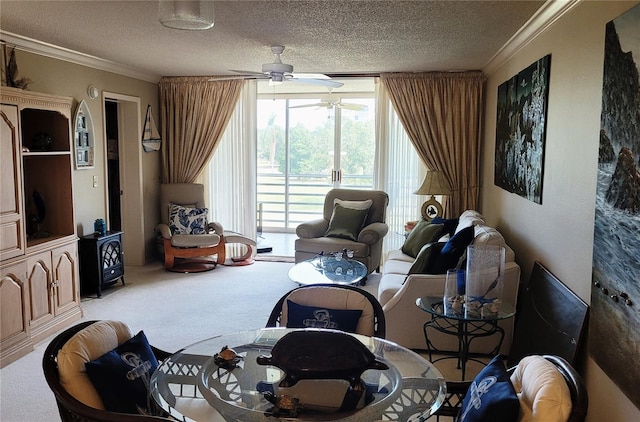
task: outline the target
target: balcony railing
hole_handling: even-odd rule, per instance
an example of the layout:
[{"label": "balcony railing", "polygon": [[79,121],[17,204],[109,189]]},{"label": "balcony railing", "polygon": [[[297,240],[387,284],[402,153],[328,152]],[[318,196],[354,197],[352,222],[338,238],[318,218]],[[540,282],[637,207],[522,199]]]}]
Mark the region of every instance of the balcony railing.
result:
[{"label": "balcony railing", "polygon": [[[303,222],[321,218],[326,193],[334,187],[327,175],[304,175],[288,176],[271,173],[258,173],[257,194],[257,201],[263,214],[259,217],[263,231],[284,232],[294,232],[297,225]],[[372,188],[373,182],[373,176],[343,176],[342,187]]]}]

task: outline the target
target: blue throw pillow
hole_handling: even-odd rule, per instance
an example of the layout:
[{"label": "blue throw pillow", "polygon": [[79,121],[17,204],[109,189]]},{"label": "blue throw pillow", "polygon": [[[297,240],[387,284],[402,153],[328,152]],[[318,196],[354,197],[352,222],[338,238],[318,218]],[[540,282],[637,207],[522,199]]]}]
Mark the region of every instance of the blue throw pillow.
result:
[{"label": "blue throw pillow", "polygon": [[460,259],[464,254],[467,248],[472,242],[474,238],[474,227],[470,226],[461,230],[449,239],[433,262],[433,264],[428,273],[435,274],[444,274],[449,269],[456,268]]},{"label": "blue throw pillow", "polygon": [[106,411],[136,414],[141,413],[138,408],[149,411],[149,381],[152,374],[158,366],[158,362],[143,332],[141,331],[136,335],[113,350],[92,361],[85,363],[86,371],[104,404]]},{"label": "blue throw pillow", "polygon": [[357,325],[363,310],[340,310],[318,307],[300,305],[290,300],[287,300],[287,328],[313,328],[334,329],[353,333],[356,331]]},{"label": "blue throw pillow", "polygon": [[502,358],[498,355],[492,359],[489,363],[474,379],[463,400],[458,422],[511,422],[516,421],[519,415],[520,404],[514,388],[511,383]]},{"label": "blue throw pillow", "polygon": [[448,233],[452,237],[455,233],[455,231],[460,220],[456,218],[450,219],[445,219],[441,217],[436,217],[431,220],[431,224],[443,224],[444,226],[442,234]]}]

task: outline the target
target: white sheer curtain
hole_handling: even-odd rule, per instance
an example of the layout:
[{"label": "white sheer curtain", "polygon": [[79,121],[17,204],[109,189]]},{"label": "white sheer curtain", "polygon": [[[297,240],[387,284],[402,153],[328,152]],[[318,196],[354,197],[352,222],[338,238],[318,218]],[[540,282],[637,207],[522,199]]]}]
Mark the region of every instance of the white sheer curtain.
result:
[{"label": "white sheer curtain", "polygon": [[202,177],[207,197],[210,218],[214,221],[220,222],[226,231],[232,231],[240,233],[255,240],[256,234],[256,128],[257,86],[255,81],[246,81],[244,85],[238,102],[220,142]]},{"label": "white sheer curtain", "polygon": [[[221,223],[226,230],[234,231],[255,239],[256,233],[256,112],[257,101],[255,81],[247,81],[244,86],[238,103],[220,143],[202,178],[206,188],[211,218]],[[390,198],[386,219],[389,226],[389,232],[383,243],[383,256],[390,250],[400,248],[404,241],[403,235],[405,222],[420,219],[420,206],[427,198],[413,193],[422,183],[426,171],[395,112],[383,87],[376,78],[377,119],[376,130],[376,173],[374,177],[374,188],[386,191]]]},{"label": "white sheer curtain", "polygon": [[386,215],[386,221],[389,226],[389,232],[383,241],[383,258],[390,250],[400,248],[404,241],[404,226],[407,221],[420,219],[420,206],[426,200],[424,196],[420,196],[413,193],[421,184],[426,173],[426,168],[419,158],[398,117],[382,84],[376,78],[377,120],[376,128],[377,150],[376,156],[378,173],[374,178],[376,188],[386,191],[390,197]]}]

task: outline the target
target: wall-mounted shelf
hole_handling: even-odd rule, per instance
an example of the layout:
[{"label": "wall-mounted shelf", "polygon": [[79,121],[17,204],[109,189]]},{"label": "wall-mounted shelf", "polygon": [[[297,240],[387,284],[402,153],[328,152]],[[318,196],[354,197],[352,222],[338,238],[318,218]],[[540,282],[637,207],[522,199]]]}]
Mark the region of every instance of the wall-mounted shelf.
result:
[{"label": "wall-mounted shelf", "polygon": [[92,118],[86,102],[82,99],[76,110],[74,121],[74,138],[75,166],[76,170],[87,169],[94,168],[94,134]]}]

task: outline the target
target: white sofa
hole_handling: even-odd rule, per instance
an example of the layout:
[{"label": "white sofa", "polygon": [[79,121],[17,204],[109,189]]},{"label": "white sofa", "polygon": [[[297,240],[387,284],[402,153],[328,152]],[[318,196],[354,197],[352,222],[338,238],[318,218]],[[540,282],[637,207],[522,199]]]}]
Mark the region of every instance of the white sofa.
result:
[{"label": "white sofa", "polygon": [[[445,274],[415,274],[407,275],[415,259],[405,254],[400,250],[391,250],[383,265],[381,278],[378,290],[378,299],[383,308],[386,321],[386,338],[408,348],[426,350],[426,345],[423,328],[424,324],[431,315],[417,307],[416,302],[417,297],[432,296],[443,296],[445,280]],[[506,257],[503,297],[503,301],[516,305],[520,280],[520,268],[514,261],[515,255],[513,251],[506,243],[502,235],[494,228],[487,226],[482,215],[475,211],[467,210],[460,216],[456,232],[473,224],[474,228],[474,239],[472,244],[500,245],[505,247]],[[454,351],[459,349],[456,336],[443,334],[429,329],[429,338],[438,349]],[[497,337],[477,338],[471,344],[470,352],[488,352],[496,346]],[[511,344],[514,322],[514,317],[498,322],[505,331],[505,336],[500,352],[507,355]]]}]

